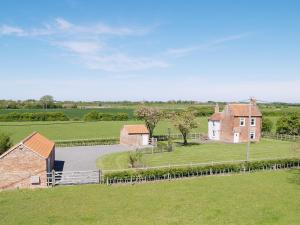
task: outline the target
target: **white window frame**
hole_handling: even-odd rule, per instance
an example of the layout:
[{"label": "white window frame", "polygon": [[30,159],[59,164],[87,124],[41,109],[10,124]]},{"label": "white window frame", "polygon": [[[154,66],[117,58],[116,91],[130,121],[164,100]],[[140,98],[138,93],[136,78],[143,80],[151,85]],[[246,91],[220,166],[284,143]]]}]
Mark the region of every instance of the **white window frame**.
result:
[{"label": "white window frame", "polygon": [[[255,131],[251,131],[250,134],[250,140],[255,140],[256,136]],[[253,139],[252,137],[253,135]]]},{"label": "white window frame", "polygon": [[240,118],[240,123],[239,121],[240,125],[241,126],[245,126],[246,121],[245,118]]},{"label": "white window frame", "polygon": [[[250,126],[256,126],[256,118],[251,118],[250,121]],[[254,121],[253,125],[252,122],[252,121]]]}]

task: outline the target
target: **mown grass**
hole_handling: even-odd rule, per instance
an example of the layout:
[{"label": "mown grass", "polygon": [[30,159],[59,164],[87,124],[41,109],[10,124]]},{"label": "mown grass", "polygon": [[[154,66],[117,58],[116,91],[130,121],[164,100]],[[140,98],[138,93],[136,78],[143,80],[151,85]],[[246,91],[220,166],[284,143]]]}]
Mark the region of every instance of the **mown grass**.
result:
[{"label": "mown grass", "polygon": [[252,225],[256,224],[265,225],[275,225],[300,224],[300,197],[299,170],[289,171],[261,172],[250,174],[196,178],[166,182],[150,183],[131,186],[127,185],[114,186],[94,185],[72,186],[59,187],[50,189],[5,191],[0,193],[0,224],[11,225],[39,225],[43,224],[60,225],[97,225],[102,224],[125,225],[172,225],[176,224],[195,225],[214,225],[218,224],[227,225]]},{"label": "mown grass", "polygon": [[[158,166],[171,164],[184,164],[217,161],[246,160],[246,143],[238,144],[210,143],[206,144],[197,144],[186,146],[177,146],[173,152],[168,152],[149,154],[143,154],[142,159],[142,163],[146,166]],[[250,159],[275,158],[287,158],[295,156],[296,152],[293,148],[294,142],[280,141],[268,139],[263,139],[260,143],[251,144]],[[128,168],[128,152],[123,152],[121,153],[116,153],[102,156],[97,161],[98,168],[107,169],[121,169]]]},{"label": "mown grass", "polygon": [[[132,124],[143,123],[143,121],[136,121],[133,120],[129,121],[111,121],[89,122],[22,122],[0,122],[0,131],[9,133],[12,137],[14,143],[19,141],[33,132],[37,131],[41,133],[50,139],[55,140],[65,140],[88,139],[98,138],[113,137],[119,137],[120,131],[124,124]],[[155,130],[155,134],[165,134],[168,132],[168,128],[171,128],[171,132],[177,133],[179,132],[175,129],[170,121],[161,121]],[[193,132],[200,132],[207,133],[207,118],[203,117],[204,118],[198,118],[199,127],[193,130]]]}]

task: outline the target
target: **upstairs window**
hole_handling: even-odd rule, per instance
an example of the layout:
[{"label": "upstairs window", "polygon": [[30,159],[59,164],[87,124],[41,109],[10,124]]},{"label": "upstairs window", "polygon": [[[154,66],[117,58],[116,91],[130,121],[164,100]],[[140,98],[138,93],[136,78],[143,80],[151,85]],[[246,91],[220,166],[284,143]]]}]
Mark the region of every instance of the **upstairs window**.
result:
[{"label": "upstairs window", "polygon": [[245,126],[245,118],[240,118],[240,126]]},{"label": "upstairs window", "polygon": [[215,121],[213,121],[213,126],[215,126]]},{"label": "upstairs window", "polygon": [[251,126],[256,126],[256,118],[251,118],[250,125]]}]

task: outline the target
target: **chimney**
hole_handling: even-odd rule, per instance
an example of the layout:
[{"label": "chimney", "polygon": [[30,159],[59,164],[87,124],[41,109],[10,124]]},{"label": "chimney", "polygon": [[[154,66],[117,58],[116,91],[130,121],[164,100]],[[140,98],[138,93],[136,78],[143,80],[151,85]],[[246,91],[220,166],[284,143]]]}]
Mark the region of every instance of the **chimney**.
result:
[{"label": "chimney", "polygon": [[250,102],[252,105],[256,105],[256,99],[253,97],[250,98]]},{"label": "chimney", "polygon": [[218,113],[219,111],[219,107],[218,103],[216,103],[215,108],[215,113]]}]

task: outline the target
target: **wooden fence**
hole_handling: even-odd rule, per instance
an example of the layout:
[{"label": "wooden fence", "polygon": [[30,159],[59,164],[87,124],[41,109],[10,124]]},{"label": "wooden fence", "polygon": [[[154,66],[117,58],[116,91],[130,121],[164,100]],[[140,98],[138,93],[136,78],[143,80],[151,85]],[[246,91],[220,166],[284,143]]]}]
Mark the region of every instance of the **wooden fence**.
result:
[{"label": "wooden fence", "polygon": [[295,135],[281,134],[265,133],[263,133],[262,136],[263,138],[274,139],[284,141],[295,141],[300,140],[300,136],[299,135]]}]

